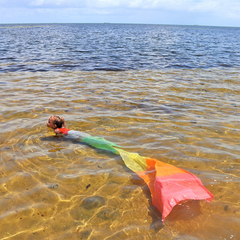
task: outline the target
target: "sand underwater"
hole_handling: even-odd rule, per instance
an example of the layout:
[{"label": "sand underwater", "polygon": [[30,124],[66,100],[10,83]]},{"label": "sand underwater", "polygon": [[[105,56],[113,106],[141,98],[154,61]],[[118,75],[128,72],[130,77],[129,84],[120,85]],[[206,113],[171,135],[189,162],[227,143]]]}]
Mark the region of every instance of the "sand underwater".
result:
[{"label": "sand underwater", "polygon": [[[0,141],[0,223],[0,239],[107,239],[163,239],[176,240],[189,239],[193,240],[208,239],[240,239],[240,161],[239,141],[240,137],[240,77],[238,68],[224,69],[213,68],[209,69],[188,69],[109,71],[82,71],[14,72],[0,73],[0,124],[1,128]],[[126,167],[119,156],[56,136],[46,125],[49,116],[53,114],[63,116],[66,120],[69,128],[85,132],[95,136],[103,137],[121,146],[125,150],[138,153],[143,156],[153,157],[189,171],[199,177],[204,185],[214,194],[215,198],[210,204],[204,201],[189,201],[175,207],[163,225],[161,221],[161,214],[152,206],[150,193],[146,185],[139,177]]]}]

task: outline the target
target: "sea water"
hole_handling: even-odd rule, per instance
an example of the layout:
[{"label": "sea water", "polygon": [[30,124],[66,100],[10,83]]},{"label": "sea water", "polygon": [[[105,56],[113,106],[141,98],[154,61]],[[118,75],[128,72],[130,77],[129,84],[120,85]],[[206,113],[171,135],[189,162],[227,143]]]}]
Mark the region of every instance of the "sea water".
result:
[{"label": "sea water", "polygon": [[[0,188],[0,239],[107,239],[164,239],[175,240],[192,239],[196,240],[209,239],[240,239],[240,112],[239,108],[240,104],[240,28],[188,26],[111,24],[17,24],[13,25],[0,25]],[[155,158],[187,170],[200,178],[202,182],[216,197],[210,204],[204,201],[190,201],[182,203],[173,209],[163,225],[161,221],[161,213],[152,205],[150,193],[145,183],[126,167],[119,156],[81,144],[63,137],[56,137],[52,130],[46,128],[46,123],[50,115],[64,116],[69,128],[104,138],[117,144],[129,152],[136,152],[143,156]]]}]

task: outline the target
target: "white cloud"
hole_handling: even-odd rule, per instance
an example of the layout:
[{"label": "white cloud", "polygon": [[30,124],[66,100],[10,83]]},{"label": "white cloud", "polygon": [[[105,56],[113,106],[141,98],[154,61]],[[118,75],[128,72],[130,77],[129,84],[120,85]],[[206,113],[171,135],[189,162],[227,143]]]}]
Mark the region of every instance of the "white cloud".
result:
[{"label": "white cloud", "polygon": [[0,7],[7,7],[38,8],[87,8],[121,8],[140,9],[169,10],[180,11],[205,12],[211,11],[214,12],[221,10],[227,12],[236,12],[236,8],[240,10],[240,0],[230,0],[226,1],[220,0],[20,0],[0,0]]},{"label": "white cloud", "polygon": [[[100,21],[110,21],[116,16],[116,21],[121,21],[120,15],[123,18],[122,22],[125,22],[127,13],[129,15],[128,19],[133,20],[135,15],[139,19],[142,15],[141,22],[149,23],[146,20],[151,18],[151,23],[154,16],[156,23],[163,23],[163,16],[167,22],[172,23],[172,19],[179,24],[183,23],[183,19],[189,18],[189,24],[200,24],[202,22],[206,23],[208,18],[215,24],[223,24],[223,23],[236,25],[240,26],[240,0],[158,0],[20,0],[0,0],[0,22],[6,21],[3,16],[8,17],[9,21],[13,21],[9,16],[13,16],[13,12],[17,12],[17,9],[21,9],[21,11],[28,12],[32,16],[32,12],[41,10],[42,15],[38,17],[42,17],[44,12],[49,19],[53,19],[58,17],[59,13],[65,13],[64,17],[70,21],[73,20],[72,15],[77,18],[77,15],[81,16],[92,14],[92,19],[97,19],[95,18],[98,14]],[[26,15],[19,15],[20,21]],[[107,17],[112,14],[112,19],[108,20]],[[196,21],[200,19],[200,23]]]}]

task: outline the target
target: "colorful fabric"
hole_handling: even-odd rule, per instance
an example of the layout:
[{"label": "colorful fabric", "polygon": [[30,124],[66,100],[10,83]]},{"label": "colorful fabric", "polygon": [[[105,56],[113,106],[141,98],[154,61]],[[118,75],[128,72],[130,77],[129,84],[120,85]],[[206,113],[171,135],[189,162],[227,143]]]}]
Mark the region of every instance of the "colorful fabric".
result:
[{"label": "colorful fabric", "polygon": [[130,169],[135,172],[145,181],[149,188],[151,192],[152,199],[153,205],[157,207],[162,214],[162,218],[163,222],[174,206],[178,204],[180,201],[187,200],[202,200],[206,199],[209,203],[214,197],[212,193],[202,185],[201,180],[188,171],[181,169],[169,164],[160,161],[152,158],[146,158],[139,155],[135,153],[130,153],[125,151],[119,148],[118,151],[126,165]]},{"label": "colorful fabric", "polygon": [[125,151],[115,144],[102,138],[94,137],[88,134],[71,130],[67,131],[63,130],[62,132],[72,138],[77,139],[82,142],[90,145],[96,148],[110,151],[121,156],[126,166],[133,171],[146,182],[151,192],[153,205],[157,207],[162,214],[162,220],[163,222],[175,205],[184,200],[206,200],[209,202],[214,198],[213,194],[206,188],[202,185],[201,180],[189,172],[158,160],[151,158],[142,157],[136,153],[132,153]]}]

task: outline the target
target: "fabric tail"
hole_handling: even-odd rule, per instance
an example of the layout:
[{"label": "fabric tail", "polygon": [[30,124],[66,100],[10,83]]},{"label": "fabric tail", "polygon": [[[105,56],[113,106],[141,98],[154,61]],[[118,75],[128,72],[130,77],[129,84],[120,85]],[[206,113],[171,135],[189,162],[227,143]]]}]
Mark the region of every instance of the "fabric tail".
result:
[{"label": "fabric tail", "polygon": [[85,136],[81,140],[81,142],[86,143],[93,147],[104,150],[110,151],[121,156],[126,166],[134,172],[145,181],[149,188],[151,192],[152,199],[153,205],[157,207],[162,214],[162,221],[164,221],[175,205],[184,200],[201,200],[205,199],[210,202],[214,197],[212,193],[205,188],[202,184],[199,178],[198,178],[189,172],[166,163],[156,160],[157,159],[143,157],[136,153],[131,153],[123,150],[116,144],[99,137],[93,137],[89,135]]},{"label": "fabric tail", "polygon": [[205,199],[210,202],[214,197],[212,193],[206,188],[202,185],[201,180],[189,172],[166,163],[157,160],[152,158],[148,158],[140,156],[136,153],[130,153],[121,149],[116,149],[122,158],[128,168],[129,168],[136,173],[145,181],[149,188],[151,192],[152,199],[153,205],[157,207],[162,214],[162,221],[164,221],[167,216],[171,211],[175,205],[184,200],[201,200]]}]

